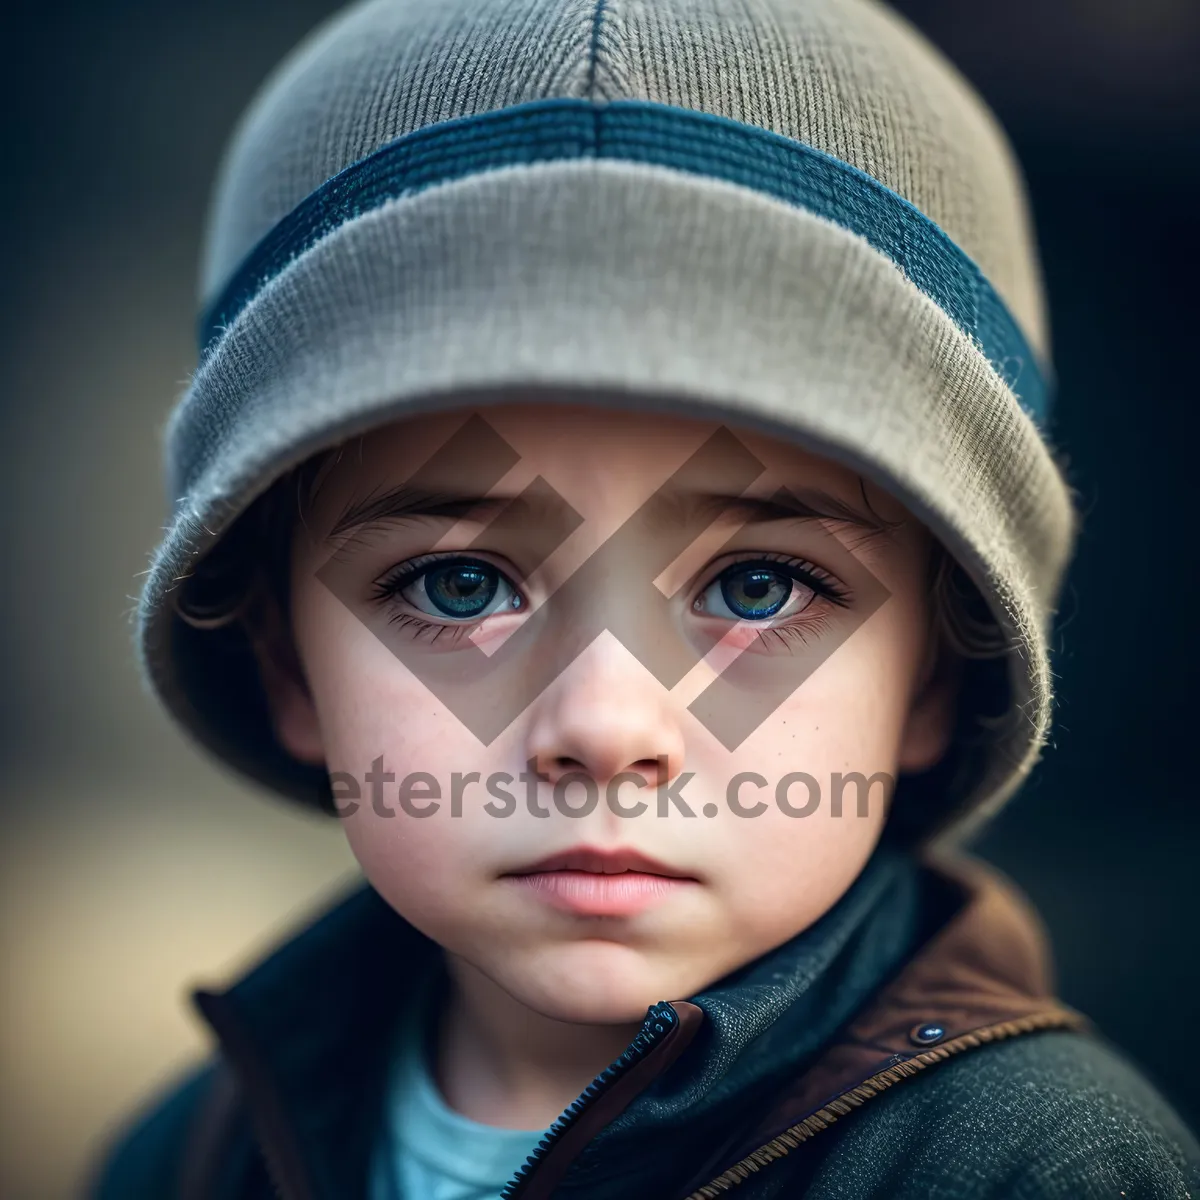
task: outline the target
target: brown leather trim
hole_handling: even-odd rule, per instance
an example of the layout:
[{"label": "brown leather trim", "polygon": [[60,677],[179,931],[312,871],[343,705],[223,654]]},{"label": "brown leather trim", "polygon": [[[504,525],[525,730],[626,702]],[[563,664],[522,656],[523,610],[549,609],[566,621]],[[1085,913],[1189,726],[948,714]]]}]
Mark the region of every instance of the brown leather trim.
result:
[{"label": "brown leather trim", "polygon": [[639,1062],[608,1087],[601,1094],[560,1138],[529,1177],[527,1184],[518,1194],[522,1200],[547,1200],[571,1163],[598,1131],[614,1119],[657,1077],[672,1065],[691,1041],[704,1021],[703,1009],[687,1001],[672,1001],[671,1005],[679,1016],[679,1024]]},{"label": "brown leather trim", "polygon": [[945,882],[961,891],[962,906],[954,918],[919,951],[893,981],[884,988],[821,1058],[778,1099],[773,1111],[755,1132],[760,1135],[793,1123],[892,1063],[896,1055],[908,1059],[926,1047],[909,1036],[921,1025],[937,1025],[942,1031],[938,1045],[983,1028],[1013,1022],[1060,1007],[1052,995],[1046,942],[1037,915],[1002,876],[972,859],[931,864]]},{"label": "brown leather trim", "polygon": [[[1004,1038],[1048,1028],[1085,1028],[1087,1020],[1053,998],[1047,945],[1039,917],[1015,888],[998,872],[976,860],[964,857],[929,861],[927,866],[962,897],[957,914],[923,947],[810,1068],[780,1092],[770,1109],[730,1150],[724,1161],[731,1164],[709,1183],[691,1192],[687,1200],[707,1200],[737,1183],[748,1172],[778,1158],[872,1096],[950,1055]],[[935,1043],[925,1046],[912,1036],[916,1029],[936,1025],[940,1031]]]},{"label": "brown leather trim", "polygon": [[1041,1030],[1059,1028],[1077,1028],[1085,1023],[1081,1016],[1060,1005],[1042,1012],[979,1029],[905,1059],[863,1080],[745,1156],[708,1183],[690,1193],[685,1200],[713,1200],[767,1165],[781,1158],[869,1100],[898,1083],[949,1057],[986,1044]]},{"label": "brown leather trim", "polygon": [[178,1200],[211,1200],[215,1192],[215,1172],[220,1160],[221,1150],[230,1133],[240,1105],[240,1091],[234,1073],[224,1061],[218,1061],[205,1092],[192,1117],[180,1159],[177,1194]]}]

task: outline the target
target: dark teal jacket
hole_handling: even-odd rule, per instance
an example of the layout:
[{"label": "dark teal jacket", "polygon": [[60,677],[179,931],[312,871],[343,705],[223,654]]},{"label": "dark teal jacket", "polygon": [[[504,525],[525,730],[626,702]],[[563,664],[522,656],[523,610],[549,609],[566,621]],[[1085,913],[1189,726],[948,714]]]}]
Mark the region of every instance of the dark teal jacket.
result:
[{"label": "dark teal jacket", "polygon": [[[506,1200],[698,1200],[727,1195],[733,1200],[878,1198],[983,1200],[1200,1197],[1200,1147],[1163,1100],[1138,1073],[1046,992],[1046,966],[1036,925],[1001,880],[963,864],[932,867],[882,848],[843,899],[813,927],[693,998],[653,1006],[633,1044],[567,1110],[505,1193]],[[97,1200],[350,1200],[365,1197],[369,1157],[381,1136],[387,1045],[421,978],[441,965],[437,948],[366,888],[328,913],[223,994],[197,993],[197,1002],[216,1034],[220,1053],[142,1115],[108,1155],[93,1192]]]}]

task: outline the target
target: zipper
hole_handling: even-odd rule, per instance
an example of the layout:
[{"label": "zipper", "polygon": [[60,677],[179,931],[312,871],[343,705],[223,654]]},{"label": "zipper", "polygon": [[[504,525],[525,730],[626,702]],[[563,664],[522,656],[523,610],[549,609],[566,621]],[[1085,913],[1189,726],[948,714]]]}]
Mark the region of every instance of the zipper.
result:
[{"label": "zipper", "polygon": [[[598,1129],[612,1120],[654,1077],[674,1062],[703,1020],[703,1010],[689,1002],[661,1002],[650,1007],[640,1029],[622,1055],[593,1080],[579,1097],[561,1114],[503,1192],[501,1200],[533,1200],[549,1193],[575,1156]],[[235,1071],[257,1134],[256,1141],[276,1200],[314,1200],[315,1195],[296,1141],[284,1115],[276,1091],[253,1050],[234,1007],[225,995],[199,991],[192,993],[195,1004],[219,1036],[229,1067]]]},{"label": "zipper", "polygon": [[[657,1057],[668,1053],[665,1048],[670,1044],[674,1051],[652,1074],[657,1074],[672,1062],[684,1048],[702,1019],[702,1010],[687,1002],[660,1002],[650,1007],[639,1031],[621,1056],[601,1072],[558,1118],[501,1193],[500,1200],[533,1200],[548,1195],[572,1161],[599,1128],[613,1119],[649,1082],[645,1069],[636,1070],[653,1055]],[[615,1103],[626,1090],[629,1094],[618,1107]]]},{"label": "zipper", "polygon": [[787,1128],[725,1170],[714,1179],[689,1194],[685,1200],[711,1200],[730,1191],[752,1174],[789,1153],[872,1098],[930,1066],[970,1049],[1023,1034],[1053,1028],[1078,1028],[1086,1023],[1080,1015],[1068,1010],[1056,1009],[980,1028],[910,1057],[893,1056],[891,1065],[827,1102],[822,1108]]}]

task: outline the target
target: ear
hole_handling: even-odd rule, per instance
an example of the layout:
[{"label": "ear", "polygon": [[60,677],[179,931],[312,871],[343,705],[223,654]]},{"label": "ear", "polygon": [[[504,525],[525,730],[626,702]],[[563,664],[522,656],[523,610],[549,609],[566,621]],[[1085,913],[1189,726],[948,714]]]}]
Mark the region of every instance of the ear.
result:
[{"label": "ear", "polygon": [[912,699],[900,742],[898,768],[903,772],[916,773],[930,769],[938,763],[948,751],[954,732],[963,665],[962,658],[948,649],[939,638],[931,638],[931,647]]},{"label": "ear", "polygon": [[308,765],[321,766],[325,761],[322,733],[315,705],[287,623],[275,604],[271,604],[270,609],[251,639],[277,739],[287,752],[299,761]]}]

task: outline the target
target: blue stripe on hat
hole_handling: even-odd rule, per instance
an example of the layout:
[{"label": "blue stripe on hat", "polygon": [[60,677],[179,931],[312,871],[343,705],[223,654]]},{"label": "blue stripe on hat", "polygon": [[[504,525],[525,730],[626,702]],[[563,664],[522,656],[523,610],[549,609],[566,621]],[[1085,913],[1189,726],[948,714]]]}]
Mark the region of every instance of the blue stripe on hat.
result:
[{"label": "blue stripe on hat", "polygon": [[1034,421],[1045,422],[1050,408],[1049,385],[1017,322],[975,262],[914,205],[865,172],[805,143],[721,116],[649,102],[620,100],[601,104],[582,99],[540,100],[427,126],[392,141],[324,182],[263,237],[199,321],[200,350],[205,353],[260,290],[295,258],[339,226],[391,200],[490,169],[541,162],[577,159],[609,159],[653,164],[739,184],[811,212],[857,234],[890,259],[977,344]]}]

